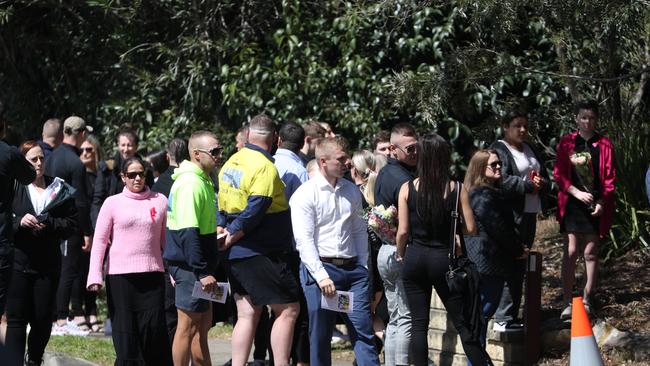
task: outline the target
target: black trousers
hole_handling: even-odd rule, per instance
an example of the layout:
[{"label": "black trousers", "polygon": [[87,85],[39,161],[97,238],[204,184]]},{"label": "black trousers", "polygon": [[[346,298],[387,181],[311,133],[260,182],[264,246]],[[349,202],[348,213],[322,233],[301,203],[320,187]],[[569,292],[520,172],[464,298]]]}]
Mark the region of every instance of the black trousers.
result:
[{"label": "black trousers", "polygon": [[79,261],[78,266],[79,270],[79,274],[74,280],[72,284],[70,299],[72,312],[72,316],[84,316],[97,315],[97,303],[96,305],[97,292],[87,290],[86,286],[89,268],[90,254],[89,252],[80,251],[79,256]]},{"label": "black trousers", "polygon": [[67,239],[67,243],[62,244],[61,271],[56,297],[56,319],[67,319],[70,314],[70,302],[72,289],[74,281],[79,277],[79,260],[81,252],[81,248],[83,243],[83,236],[76,234]]},{"label": "black trousers", "polygon": [[6,301],[7,301],[7,293],[9,285],[11,280],[11,276],[13,271],[11,266],[4,268],[0,269],[0,314],[4,313]]},{"label": "black trousers", "polygon": [[[30,360],[38,361],[42,359],[45,347],[49,341],[52,323],[52,309],[54,304],[58,279],[58,273],[42,274],[25,273],[21,271],[14,271],[12,279],[8,289],[6,310],[7,320],[6,347],[10,358],[5,365],[12,366],[22,366],[24,361],[26,340]],[[26,334],[26,327],[28,323],[32,326],[28,338]]]},{"label": "black trousers", "polygon": [[490,359],[481,344],[479,339],[472,339],[470,331],[462,318],[461,310],[463,303],[462,296],[450,292],[444,277],[449,265],[447,248],[433,248],[416,245],[409,245],[406,251],[403,268],[403,282],[412,317],[411,344],[413,364],[417,366],[426,366],[428,362],[428,346],[427,335],[430,316],[430,306],[433,286],[444,305],[452,322],[460,336],[464,351],[472,364],[476,366],[491,365]]},{"label": "black trousers", "polygon": [[172,365],[172,355],[165,320],[164,297],[164,272],[149,272],[112,275],[107,276],[106,287],[109,313],[112,323],[112,337],[116,353],[115,365]]}]

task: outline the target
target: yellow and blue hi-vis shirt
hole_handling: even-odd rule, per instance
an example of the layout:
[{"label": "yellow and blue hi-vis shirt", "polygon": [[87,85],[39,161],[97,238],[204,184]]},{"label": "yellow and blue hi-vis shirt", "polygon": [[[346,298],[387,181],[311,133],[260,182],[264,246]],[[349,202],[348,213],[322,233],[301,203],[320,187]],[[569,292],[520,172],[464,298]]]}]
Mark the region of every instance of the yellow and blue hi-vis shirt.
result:
[{"label": "yellow and blue hi-vis shirt", "polygon": [[279,176],[272,157],[268,152],[253,144],[246,144],[245,147],[230,157],[219,172],[218,217],[218,225],[226,227],[230,234],[242,229],[245,235],[229,249],[228,259],[244,258],[276,252],[290,250],[292,246],[292,232],[289,208],[284,192],[285,187]]},{"label": "yellow and blue hi-vis shirt", "polygon": [[213,183],[210,177],[195,164],[185,159],[174,171],[172,177],[174,181],[168,198],[166,244],[163,257],[170,264],[192,271],[198,275],[212,275],[216,269],[217,260],[216,227],[215,192]]}]

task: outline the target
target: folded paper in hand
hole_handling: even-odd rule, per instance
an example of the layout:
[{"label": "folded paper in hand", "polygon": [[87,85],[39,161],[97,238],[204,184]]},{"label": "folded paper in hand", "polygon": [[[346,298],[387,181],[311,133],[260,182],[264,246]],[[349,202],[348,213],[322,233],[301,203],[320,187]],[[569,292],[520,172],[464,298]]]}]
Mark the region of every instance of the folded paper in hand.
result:
[{"label": "folded paper in hand", "polygon": [[338,312],[342,312],[349,313],[353,311],[353,301],[354,295],[352,292],[342,291],[337,291],[335,296],[331,297],[327,297],[321,294],[321,308]]},{"label": "folded paper in hand", "polygon": [[217,282],[216,286],[213,291],[209,292],[202,289],[202,285],[200,281],[196,281],[193,288],[192,295],[193,297],[207,300],[220,303],[225,303],[229,289],[229,283],[225,282]]}]

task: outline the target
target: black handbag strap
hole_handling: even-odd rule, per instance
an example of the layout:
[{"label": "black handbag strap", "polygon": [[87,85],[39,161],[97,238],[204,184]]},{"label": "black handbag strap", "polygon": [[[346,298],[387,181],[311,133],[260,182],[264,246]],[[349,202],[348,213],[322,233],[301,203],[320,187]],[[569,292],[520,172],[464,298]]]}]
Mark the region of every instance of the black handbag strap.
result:
[{"label": "black handbag strap", "polygon": [[456,235],[458,231],[459,211],[459,207],[460,191],[462,186],[460,182],[455,181],[455,186],[456,192],[455,203],[451,212],[451,216],[452,218],[451,222],[450,241],[450,253],[449,251],[450,267],[456,259],[456,247],[455,243],[456,239]]}]

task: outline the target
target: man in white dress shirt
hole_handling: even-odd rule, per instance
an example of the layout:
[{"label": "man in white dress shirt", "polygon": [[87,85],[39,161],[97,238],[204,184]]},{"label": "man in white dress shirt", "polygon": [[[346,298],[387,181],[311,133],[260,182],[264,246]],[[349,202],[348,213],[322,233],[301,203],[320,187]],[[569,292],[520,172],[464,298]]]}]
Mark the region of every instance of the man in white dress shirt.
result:
[{"label": "man in white dress shirt", "polygon": [[325,138],[316,146],[316,159],[320,170],[314,177],[299,187],[290,199],[292,222],[296,246],[301,258],[301,283],[306,297],[309,317],[310,359],[311,366],[331,365],[331,350],[330,341],[337,312],[321,309],[321,294],[328,297],[335,296],[337,290],[353,292],[353,311],[344,314],[349,327],[355,330],[350,332],[357,362],[360,366],[379,365],[379,361],[373,340],[373,333],[369,302],[367,260],[368,256],[367,225],[362,216],[362,197],[358,188],[352,183],[342,178],[348,156],[344,149],[343,141],[338,138]]}]

